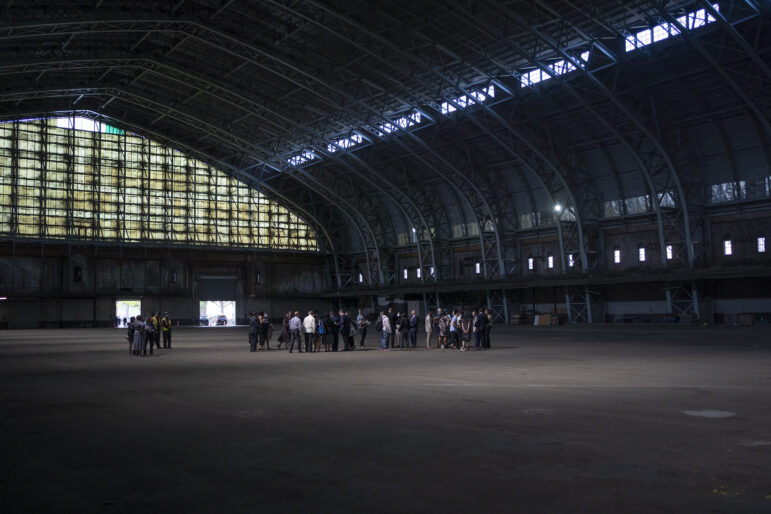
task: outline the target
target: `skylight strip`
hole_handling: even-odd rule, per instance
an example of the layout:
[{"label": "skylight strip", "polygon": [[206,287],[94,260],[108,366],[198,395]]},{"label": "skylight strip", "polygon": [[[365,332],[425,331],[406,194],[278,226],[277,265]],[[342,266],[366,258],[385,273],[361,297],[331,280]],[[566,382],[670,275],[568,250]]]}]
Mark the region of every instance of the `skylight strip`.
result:
[{"label": "skylight strip", "polygon": [[418,111],[411,112],[411,114],[394,119],[390,122],[387,122],[377,125],[377,129],[376,134],[380,137],[393,133],[400,129],[406,129],[412,127],[421,123],[422,119],[422,114]]},{"label": "skylight strip", "polygon": [[445,101],[440,104],[440,114],[447,115],[458,110],[458,107],[465,108],[478,103],[482,103],[495,96],[495,90],[494,85],[490,84],[488,87],[477,90],[469,91],[468,95],[463,95],[453,98],[449,101]]},{"label": "skylight strip", "polygon": [[328,153],[334,153],[341,149],[345,150],[353,147],[357,145],[362,143],[364,140],[361,134],[356,133],[351,136],[337,140],[334,144],[327,144],[326,148]]},{"label": "skylight strip", "polygon": [[298,166],[315,159],[318,157],[311,151],[307,150],[300,153],[289,158],[286,162],[291,166]]},{"label": "skylight strip", "polygon": [[[672,23],[666,22],[657,25],[649,29],[645,29],[626,36],[625,41],[625,51],[629,52],[639,49],[680,34],[680,29],[678,25]],[[694,30],[700,28],[717,21],[706,9],[702,8],[684,15],[676,18],[679,25],[689,30]],[[711,4],[714,10],[720,12],[719,4]]]},{"label": "skylight strip", "polygon": [[[519,78],[522,87],[527,87],[548,80],[554,76],[560,76],[569,73],[578,69],[571,61],[564,59],[554,62],[546,67],[551,73],[539,68],[537,69],[522,73]],[[589,50],[581,53],[580,58],[580,65],[583,69],[588,62],[590,54]]]}]

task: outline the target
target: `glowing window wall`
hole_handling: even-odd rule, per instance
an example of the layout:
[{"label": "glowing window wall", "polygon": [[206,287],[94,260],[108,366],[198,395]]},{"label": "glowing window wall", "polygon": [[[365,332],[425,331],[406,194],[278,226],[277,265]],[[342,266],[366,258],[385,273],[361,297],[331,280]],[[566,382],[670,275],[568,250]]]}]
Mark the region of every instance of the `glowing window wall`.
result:
[{"label": "glowing window wall", "polygon": [[286,250],[317,251],[316,235],[300,218],[255,190],[203,162],[148,139],[116,130],[84,130],[74,123],[68,126],[55,119],[0,123],[0,236],[43,239],[68,239],[260,248]]}]

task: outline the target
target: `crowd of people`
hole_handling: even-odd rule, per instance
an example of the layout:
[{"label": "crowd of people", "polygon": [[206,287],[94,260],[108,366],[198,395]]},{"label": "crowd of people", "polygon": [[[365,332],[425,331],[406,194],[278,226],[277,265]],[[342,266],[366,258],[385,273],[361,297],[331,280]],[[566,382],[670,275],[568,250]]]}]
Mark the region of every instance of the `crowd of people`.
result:
[{"label": "crowd of people", "polygon": [[153,355],[153,346],[157,349],[161,349],[161,336],[164,349],[172,349],[171,342],[172,323],[167,312],[163,317],[159,317],[159,313],[154,313],[148,313],[144,318],[140,315],[130,318],[127,327],[127,337],[129,345],[129,355],[136,356],[147,356],[149,346],[149,354]]},{"label": "crowd of people", "polygon": [[[323,315],[310,310],[302,319],[299,311],[289,311],[283,316],[281,331],[277,339],[277,349],[282,350],[282,345],[290,352],[321,352],[322,346],[325,352],[338,352],[341,338],[343,345],[342,351],[353,351],[357,347],[364,350],[368,328],[373,322],[359,310],[355,319],[348,311],[340,310]],[[438,308],[435,312],[429,310],[424,320],[426,349],[431,349],[433,339],[436,334],[436,348],[443,350],[451,348],[462,352],[470,350],[472,342],[475,350],[490,349],[490,332],[492,325],[492,317],[487,309],[481,308],[467,316],[462,309],[455,309],[451,313]],[[375,316],[375,329],[379,338],[379,346],[382,351],[398,349],[404,351],[417,348],[419,319],[415,309],[408,313],[394,312],[393,307]],[[270,343],[272,339],[273,327],[268,315],[261,313],[249,313],[249,334],[250,352],[271,350]]]},{"label": "crowd of people", "polygon": [[[408,313],[394,312],[393,308],[381,311],[371,321],[360,309],[355,318],[345,309],[323,315],[310,310],[303,319],[298,311],[289,311],[284,315],[276,349],[310,353],[323,351],[336,352],[340,350],[340,339],[343,344],[342,351],[364,349],[369,326],[374,322],[380,349],[386,351],[398,349],[404,351],[417,349],[418,340],[419,318],[415,310]],[[487,309],[481,308],[466,315],[462,309],[456,309],[451,312],[438,308],[435,312],[430,309],[424,319],[425,345],[427,349],[437,348],[443,351],[451,348],[462,352],[470,350],[472,343],[475,350],[485,350],[490,348],[490,333],[492,326],[492,317]],[[153,350],[162,348],[171,349],[172,322],[167,312],[162,317],[156,312],[141,316],[131,317],[127,324],[128,332],[129,354],[135,356],[153,355]],[[264,312],[254,313],[250,312],[248,322],[249,346],[251,352],[270,351],[273,334],[273,325],[268,314]]]}]

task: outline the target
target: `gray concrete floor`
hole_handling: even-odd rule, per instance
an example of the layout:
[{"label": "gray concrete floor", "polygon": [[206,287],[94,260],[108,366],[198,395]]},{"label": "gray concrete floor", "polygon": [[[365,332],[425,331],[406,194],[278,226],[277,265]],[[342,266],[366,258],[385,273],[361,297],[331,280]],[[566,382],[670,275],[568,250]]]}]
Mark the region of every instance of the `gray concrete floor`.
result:
[{"label": "gray concrete floor", "polygon": [[[174,348],[148,358],[129,357],[122,330],[0,331],[0,455],[2,512],[682,512],[771,512],[771,329],[759,328],[603,327],[498,327],[492,351],[462,353],[447,351],[387,352],[371,351],[329,354],[248,353],[244,328],[188,328],[175,331]],[[725,417],[694,416],[684,411],[726,411]]]}]

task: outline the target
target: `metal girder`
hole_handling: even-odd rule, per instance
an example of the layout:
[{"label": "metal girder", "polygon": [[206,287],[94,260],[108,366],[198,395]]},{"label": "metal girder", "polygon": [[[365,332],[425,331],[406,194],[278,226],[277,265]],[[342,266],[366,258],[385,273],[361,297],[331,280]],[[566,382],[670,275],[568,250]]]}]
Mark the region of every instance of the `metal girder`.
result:
[{"label": "metal girder", "polygon": [[[767,79],[771,79],[771,68],[761,57],[756,49],[752,47],[741,32],[728,19],[721,11],[715,10],[710,0],[698,0],[698,2],[712,17],[716,19],[721,27],[728,32],[739,47],[743,51],[750,57],[757,68],[765,75]],[[759,14],[759,7],[752,2],[745,2],[744,6],[752,11],[755,15]],[[741,7],[740,2],[735,2],[731,7],[732,17],[742,19],[733,12]]]},{"label": "metal girder", "polygon": [[[565,180],[565,176],[558,172],[551,161],[545,158],[537,147],[533,145],[518,131],[508,122],[486,105],[481,105],[481,112],[488,115],[496,122],[507,129],[526,146],[531,155],[537,155],[542,158],[551,173],[547,175],[538,173],[527,158],[523,158],[519,152],[515,152],[510,145],[505,143],[496,136],[487,126],[480,122],[481,116],[469,116],[471,121],[493,139],[506,151],[521,162],[523,166],[531,170],[541,181],[545,188],[554,194],[554,185],[559,184],[567,197],[570,204],[575,206],[576,218],[576,224],[580,234],[584,231],[581,219],[582,214],[579,210],[583,206],[578,206],[575,202],[572,191]],[[500,234],[496,231],[498,238],[496,245],[499,258],[497,269],[493,269],[492,277],[497,273],[505,273],[507,267],[503,262]],[[587,269],[586,252],[583,246],[585,242],[583,237],[578,237],[579,253],[582,258],[583,267]],[[471,26],[478,25],[471,12],[466,11],[462,5],[455,5],[456,9],[465,12]],[[456,85],[455,87],[468,96],[469,91]],[[484,27],[484,33],[489,34],[495,34],[488,27]],[[445,80],[447,79],[433,69],[431,70]],[[457,105],[451,98],[444,98],[451,103]],[[484,259],[489,251],[485,249],[483,257]],[[486,263],[484,276],[488,275]],[[483,241],[486,249],[488,244]],[[549,180],[553,178],[557,180]]]},{"label": "metal girder", "polygon": [[[663,7],[651,1],[650,5],[656,9],[662,19],[674,26],[680,31],[680,35],[686,39],[716,71],[735,94],[749,109],[763,128],[767,136],[771,135],[771,122],[756,103],[735,80],[733,74],[724,68],[704,46],[698,37],[685,27]],[[724,27],[728,27],[733,40],[743,42],[740,49],[749,55],[752,61],[766,77],[765,82],[759,77],[755,78],[764,82],[765,87],[761,86],[761,91],[767,91],[771,72],[766,64],[762,61],[731,24],[708,3],[707,10],[718,15]],[[749,76],[753,70],[744,68],[742,72]]]},{"label": "metal girder", "polygon": [[[477,222],[479,229],[485,278],[488,274],[488,266],[493,265],[499,270],[504,270],[502,254],[500,247],[501,241],[494,212],[490,209],[485,197],[480,192],[477,187],[453,166],[425,144],[411,132],[406,132],[407,136],[420,145],[422,150],[432,154],[433,158],[439,162],[444,169],[449,169],[475,193],[474,198],[479,200],[478,204],[471,208],[479,214],[479,208],[482,208],[483,215],[478,214]],[[402,56],[409,62],[415,63],[422,67],[426,66],[421,60],[404,52],[390,41],[374,34],[367,34],[372,38]],[[353,26],[360,30],[360,25],[356,22],[329,9],[325,6],[311,1],[315,6]],[[484,237],[485,227],[489,223],[493,230],[493,235],[486,242]],[[498,258],[488,264],[487,252],[486,248],[495,248],[491,251]],[[444,82],[454,83],[432,69],[431,73],[436,73]],[[329,30],[324,25],[318,24],[320,29]],[[335,33],[336,36],[343,38],[340,34]],[[434,166],[430,164],[430,168],[436,170]],[[453,181],[452,187],[457,189]],[[367,106],[362,105],[367,109],[372,109]],[[420,157],[415,153],[416,159]],[[447,101],[453,101],[447,97]],[[398,140],[396,144],[401,144]]]},{"label": "metal girder", "polygon": [[689,282],[675,282],[668,283],[665,289],[666,299],[669,312],[681,318],[689,318],[692,320],[700,318],[699,301],[699,295],[695,283]]},{"label": "metal girder", "polygon": [[567,286],[565,289],[565,299],[569,323],[593,323],[592,310],[591,293],[587,287],[583,286]]},{"label": "metal girder", "polygon": [[506,291],[502,289],[486,290],[486,301],[488,310],[493,317],[493,323],[499,323],[510,324],[510,318],[508,310],[508,301]]},{"label": "metal girder", "polygon": [[[680,243],[675,253],[678,260],[682,257],[683,248],[687,255],[685,263],[693,268],[694,256],[686,197],[672,160],[659,139],[655,137],[650,127],[634,112],[632,108],[572,56],[565,52],[557,40],[528,25],[519,15],[506,7],[502,7],[502,11],[517,24],[519,29],[530,34],[546,47],[574,66],[579,74],[585,79],[583,83],[573,81],[569,84],[541,61],[531,58],[519,43],[509,39],[510,46],[547,74],[596,117],[632,153],[651,190],[651,203],[657,217],[661,250],[661,262],[669,263],[664,252],[667,242]],[[562,27],[571,27],[570,21],[563,20]],[[674,199],[674,207],[661,207]],[[611,51],[603,46],[603,53],[613,55]],[[590,42],[596,47],[602,46],[599,42]]]}]

